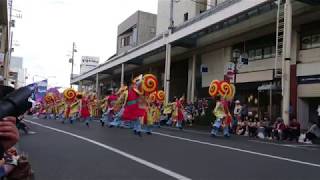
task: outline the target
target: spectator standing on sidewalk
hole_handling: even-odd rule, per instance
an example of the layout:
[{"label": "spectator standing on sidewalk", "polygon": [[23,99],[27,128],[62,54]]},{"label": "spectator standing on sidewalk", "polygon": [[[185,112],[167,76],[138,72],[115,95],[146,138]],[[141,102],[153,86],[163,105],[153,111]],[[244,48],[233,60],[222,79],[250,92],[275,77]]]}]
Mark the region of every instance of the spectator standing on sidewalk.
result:
[{"label": "spectator standing on sidewalk", "polygon": [[305,137],[304,142],[306,142],[308,140],[312,142],[313,144],[314,140],[319,139],[320,139],[320,120],[318,120],[316,124],[313,124],[307,132],[306,135],[306,139]]},{"label": "spectator standing on sidewalk", "polygon": [[287,132],[288,132],[288,137],[290,141],[295,140],[297,141],[295,142],[298,142],[300,134],[300,124],[297,120],[296,118],[293,118],[289,125]]},{"label": "spectator standing on sidewalk", "polygon": [[242,107],[239,100],[236,100],[235,103],[235,105],[233,113],[232,129],[232,131],[235,135],[236,132],[236,128],[237,130],[238,123],[241,118]]},{"label": "spectator standing on sidewalk", "polygon": [[284,123],[282,118],[280,117],[278,117],[276,122],[274,126],[273,133],[273,139],[276,138],[278,140],[282,140],[283,138],[283,133],[286,127]]},{"label": "spectator standing on sidewalk", "polygon": [[242,108],[241,115],[242,120],[246,120],[244,119],[249,116],[248,104],[247,106],[247,104],[243,104]]}]

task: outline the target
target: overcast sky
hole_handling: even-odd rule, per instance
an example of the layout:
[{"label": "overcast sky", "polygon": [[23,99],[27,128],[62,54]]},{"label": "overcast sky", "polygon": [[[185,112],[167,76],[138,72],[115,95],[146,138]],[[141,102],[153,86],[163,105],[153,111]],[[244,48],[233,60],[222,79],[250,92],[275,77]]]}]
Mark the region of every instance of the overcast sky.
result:
[{"label": "overcast sky", "polygon": [[155,13],[157,12],[157,0],[14,0],[14,9],[22,10],[22,18],[16,20],[16,26],[14,29],[14,44],[18,44],[13,55],[24,57],[24,67],[28,69],[29,78],[26,82],[31,83],[33,78],[37,81],[49,76],[49,85],[67,87],[69,83],[69,79],[71,70],[71,65],[67,62],[71,54],[73,40],[78,50],[75,57],[75,73],[79,73],[80,61],[80,56],[100,56],[100,62],[104,61],[116,52],[116,36],[117,26],[124,20],[136,11],[139,10]]}]

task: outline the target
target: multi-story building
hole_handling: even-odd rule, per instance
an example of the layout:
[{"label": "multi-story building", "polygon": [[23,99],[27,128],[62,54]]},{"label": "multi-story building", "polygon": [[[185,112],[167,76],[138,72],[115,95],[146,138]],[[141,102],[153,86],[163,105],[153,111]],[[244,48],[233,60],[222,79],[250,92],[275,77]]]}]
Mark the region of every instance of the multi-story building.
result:
[{"label": "multi-story building", "polygon": [[137,46],[151,39],[155,36],[156,32],[156,24],[157,18],[155,14],[153,14],[146,12],[140,11],[138,11],[129,17],[118,26],[117,41],[117,54],[125,53],[126,52],[132,48]]},{"label": "multi-story building", "polygon": [[[185,95],[189,101],[193,101],[197,98],[208,98],[208,85],[212,80],[217,79],[221,80],[226,78],[225,71],[235,59],[232,52],[239,51],[243,58],[248,60],[248,64],[237,64],[236,83],[237,93],[236,98],[248,105],[251,112],[260,118],[267,117],[273,119],[283,114],[297,117],[305,130],[317,116],[316,108],[320,101],[320,58],[319,38],[320,30],[320,8],[317,1],[307,0],[293,0],[281,1],[280,5],[274,0],[227,0],[221,1],[217,0],[199,1],[187,0],[173,1],[173,14],[174,26],[169,34],[168,28],[170,21],[169,13],[170,1],[159,0],[159,6],[157,28],[157,36],[125,54],[118,55],[96,68],[70,81],[75,84],[92,79],[98,74],[109,74],[103,81],[115,83],[119,86],[120,80],[128,81],[134,76],[144,72],[152,72],[158,76],[160,82],[160,88],[164,88],[169,98]],[[285,93],[290,88],[285,97],[281,92],[282,83],[281,76],[284,80]],[[284,65],[286,71],[280,72],[283,63]]]},{"label": "multi-story building", "polygon": [[10,39],[9,33],[10,31],[10,22],[9,18],[10,18],[9,14],[10,8],[9,10],[9,5],[7,0],[3,0],[1,1],[0,2],[0,84],[7,84],[6,77],[7,79],[8,73],[8,68],[10,53],[9,55]]},{"label": "multi-story building", "polygon": [[19,88],[25,86],[26,82],[26,69],[23,68],[23,59],[22,57],[18,57],[12,56],[10,61],[9,70],[9,78],[8,76],[9,81],[9,85],[13,86],[14,87]]},{"label": "multi-story building", "polygon": [[99,65],[99,59],[100,59],[99,57],[91,56],[83,56],[81,57],[80,70],[80,75],[95,68]]}]

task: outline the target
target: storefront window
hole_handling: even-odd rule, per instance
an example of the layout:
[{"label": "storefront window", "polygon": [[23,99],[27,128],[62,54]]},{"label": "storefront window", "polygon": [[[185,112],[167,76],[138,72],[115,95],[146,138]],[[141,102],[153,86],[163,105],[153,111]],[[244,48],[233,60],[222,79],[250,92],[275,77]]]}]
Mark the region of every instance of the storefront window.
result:
[{"label": "storefront window", "polygon": [[307,49],[312,48],[312,43],[311,38],[313,37],[309,36],[304,36],[306,37],[303,37],[301,42],[302,44],[302,49]]},{"label": "storefront window", "polygon": [[320,34],[315,34],[317,35],[312,35],[312,48],[320,47]]},{"label": "storefront window", "polygon": [[255,50],[249,50],[248,57],[249,55],[248,60],[254,60],[255,58]]},{"label": "storefront window", "polygon": [[272,57],[275,57],[276,55],[276,47],[274,46],[272,46]]},{"label": "storefront window", "polygon": [[255,54],[255,60],[263,59],[262,58],[262,49],[256,49]]},{"label": "storefront window", "polygon": [[272,51],[271,47],[265,47],[263,51],[263,58],[271,58],[272,56]]}]

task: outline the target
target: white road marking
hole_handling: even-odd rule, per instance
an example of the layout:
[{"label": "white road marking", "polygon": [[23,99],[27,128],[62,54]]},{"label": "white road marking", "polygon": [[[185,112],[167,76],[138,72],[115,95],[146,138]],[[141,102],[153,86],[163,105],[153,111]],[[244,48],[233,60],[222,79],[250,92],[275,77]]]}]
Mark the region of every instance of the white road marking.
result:
[{"label": "white road marking", "polygon": [[153,134],[180,140],[206,145],[210,146],[217,147],[234,151],[236,151],[251,154],[255,155],[269,158],[274,159],[286,161],[294,163],[306,165],[320,168],[320,164],[317,164],[303,161],[287,158],[279,156],[271,155],[257,152],[243,149],[217,144],[191,139],[171,135],[157,132],[153,132]]},{"label": "white road marking", "polygon": [[118,149],[101,143],[82,136],[77,135],[66,131],[55,128],[38,123],[27,120],[25,120],[26,122],[45,128],[58,132],[77,138],[83,140],[101,147],[111,151],[125,157],[143,165],[148,167],[165,174],[173,178],[181,180],[191,180],[191,179],[187,177],[172,171],[164,168],[160,166],[145,160],[133,155],[127,153]]},{"label": "white road marking", "polygon": [[176,128],[172,127],[165,127],[161,126],[161,129],[165,129],[178,131],[183,132],[188,132],[196,134],[205,135],[210,135],[210,133],[208,132],[204,132],[193,130],[186,129],[180,130]]},{"label": "white road marking", "polygon": [[316,145],[312,145],[296,144],[282,144],[270,142],[266,142],[257,140],[250,140],[248,141],[253,142],[263,144],[275,145],[276,146],[288,147],[300,149],[311,150],[318,150],[317,146],[318,147],[320,147]]}]

